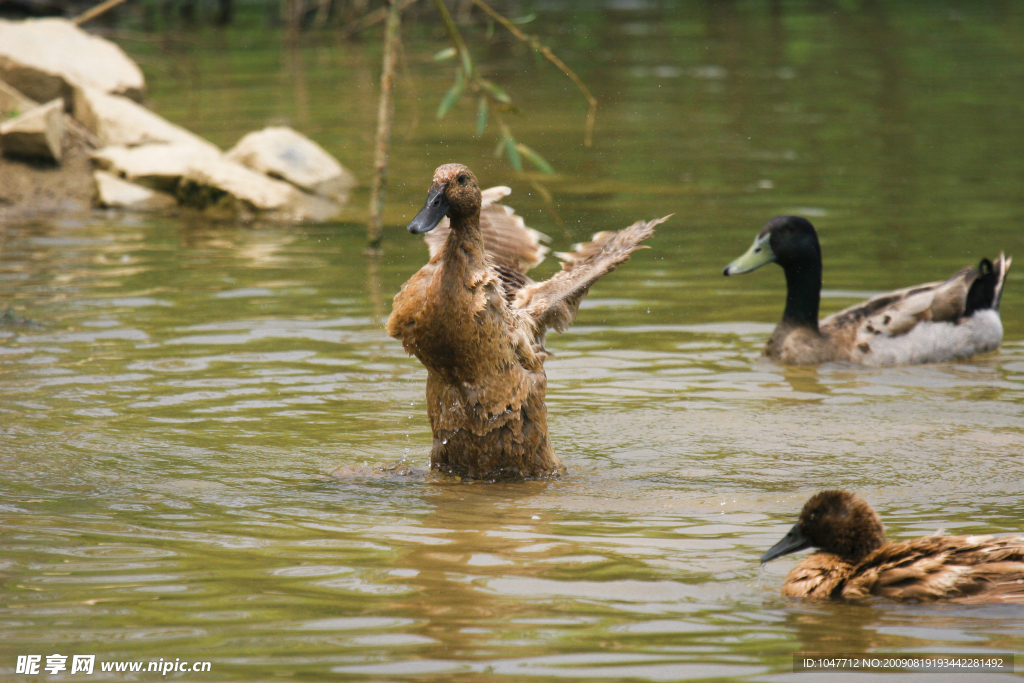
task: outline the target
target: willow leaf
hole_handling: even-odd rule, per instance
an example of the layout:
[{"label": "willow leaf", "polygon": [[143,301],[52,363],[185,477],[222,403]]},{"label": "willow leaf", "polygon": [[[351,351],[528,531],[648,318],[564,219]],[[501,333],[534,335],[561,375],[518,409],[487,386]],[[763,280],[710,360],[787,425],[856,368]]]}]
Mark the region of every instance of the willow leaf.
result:
[{"label": "willow leaf", "polygon": [[457,51],[455,47],[448,47],[436,52],[432,57],[433,61],[438,62],[450,60],[457,55]]},{"label": "willow leaf", "polygon": [[534,150],[524,144],[520,143],[516,145],[517,150],[524,156],[545,175],[554,175],[554,169],[543,157]]},{"label": "willow leaf", "polygon": [[513,101],[505,91],[495,84],[483,78],[478,78],[477,82],[481,87],[497,101],[503,104],[509,104]]},{"label": "willow leaf", "polygon": [[509,163],[516,172],[522,172],[523,168],[521,158],[515,139],[510,136],[503,137],[503,140],[505,149],[509,156]]},{"label": "willow leaf", "polygon": [[486,129],[489,107],[487,98],[484,96],[480,96],[478,103],[478,112],[476,133],[477,137],[481,137]]},{"label": "willow leaf", "polygon": [[465,80],[462,68],[456,70],[456,79],[451,89],[446,93],[439,106],[436,115],[438,119],[442,119],[461,98],[465,90]]}]

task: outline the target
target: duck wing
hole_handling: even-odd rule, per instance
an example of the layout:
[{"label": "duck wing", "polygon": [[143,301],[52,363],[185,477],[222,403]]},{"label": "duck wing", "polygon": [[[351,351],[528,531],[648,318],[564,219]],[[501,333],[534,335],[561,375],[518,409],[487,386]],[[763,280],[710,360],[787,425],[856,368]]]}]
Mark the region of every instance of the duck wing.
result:
[{"label": "duck wing", "polygon": [[[507,276],[509,286],[514,286],[529,269],[541,263],[549,250],[541,241],[550,241],[549,237],[525,225],[524,220],[511,208],[498,202],[512,192],[507,186],[497,186],[482,191],[482,203],[480,225],[487,257],[505,281]],[[450,221],[446,216],[438,226],[424,235],[432,260],[442,250],[450,231]]]},{"label": "duck wing", "polygon": [[595,282],[629,258],[632,252],[642,247],[640,243],[651,236],[655,226],[667,220],[670,216],[650,221],[638,221],[631,226],[617,232],[603,232],[595,234],[590,242],[577,245],[572,253],[558,255],[563,259],[562,270],[544,282],[527,284],[517,291],[511,307],[521,312],[530,322],[538,335],[542,336],[549,327],[562,331],[570,325],[576,316],[580,303]]},{"label": "duck wing", "polygon": [[842,589],[842,598],[865,598],[873,595],[902,600],[932,601],[941,599],[962,602],[1024,602],[1024,537],[966,536],[931,537],[885,545],[860,563]]},{"label": "duck wing", "polygon": [[[1002,337],[1002,328],[998,316],[998,307],[1007,270],[1012,260],[1001,253],[996,263],[983,258],[978,267],[965,267],[947,280],[920,285],[882,294],[833,314],[819,323],[822,333],[832,338],[839,348],[845,348],[854,362],[871,365],[935,362],[965,357],[997,348]],[[980,317],[970,325],[960,325],[980,311],[992,311],[990,315]]]}]

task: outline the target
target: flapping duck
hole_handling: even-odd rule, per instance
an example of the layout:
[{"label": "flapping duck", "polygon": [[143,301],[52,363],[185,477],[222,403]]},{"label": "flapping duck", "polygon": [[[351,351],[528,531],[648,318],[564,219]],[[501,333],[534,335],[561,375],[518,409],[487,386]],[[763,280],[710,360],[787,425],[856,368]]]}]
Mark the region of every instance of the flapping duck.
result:
[{"label": "flapping duck", "polygon": [[876,296],[818,321],[822,273],[821,249],[815,229],[807,219],[794,216],[776,216],[765,225],[748,251],[725,268],[724,275],[747,273],[773,261],[784,269],[787,285],[787,297],[783,317],[764,348],[764,356],[789,364],[808,365],[840,360],[868,366],[884,366],[941,362],[966,358],[999,348],[1003,332],[998,308],[1010,260],[1001,253],[995,262],[983,258],[977,268],[967,266],[945,281],[929,283]]},{"label": "flapping duck", "polygon": [[[638,222],[622,231],[600,233],[564,257],[563,270],[545,282],[535,283],[524,272],[544,256],[536,232],[528,229],[510,209],[492,203],[508,191],[502,187],[487,191],[488,206],[481,221],[483,197],[474,174],[463,164],[447,164],[436,169],[425,206],[407,227],[415,235],[437,230],[428,240],[431,260],[408,280],[396,296],[386,330],[427,368],[427,408],[433,434],[431,469],[473,479],[539,478],[563,472],[564,467],[550,445],[545,402],[546,384],[544,338],[549,327],[561,331],[571,323],[589,287],[628,258],[664,219]],[[447,215],[450,226],[440,225]]]},{"label": "flapping duck", "polygon": [[761,557],[762,564],[783,555],[810,547],[821,549],[799,562],[787,575],[782,591],[784,596],[826,599],[860,599],[875,596],[898,600],[976,602],[1024,602],[1024,536],[929,536],[901,542],[887,541],[882,521],[866,501],[847,491],[827,490],[814,495],[805,505],[796,524],[783,539]]}]

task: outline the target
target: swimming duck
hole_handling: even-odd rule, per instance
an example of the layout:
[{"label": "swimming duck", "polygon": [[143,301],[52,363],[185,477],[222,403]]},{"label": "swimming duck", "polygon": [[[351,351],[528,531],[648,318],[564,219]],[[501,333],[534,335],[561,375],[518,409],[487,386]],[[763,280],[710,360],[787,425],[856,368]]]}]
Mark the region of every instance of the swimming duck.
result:
[{"label": "swimming duck", "polygon": [[435,171],[425,206],[407,226],[413,234],[429,233],[447,216],[450,221],[445,239],[429,238],[431,258],[397,293],[386,330],[427,368],[427,407],[433,435],[431,469],[473,479],[539,478],[560,473],[566,469],[550,445],[545,402],[546,385],[544,340],[547,329],[564,330],[573,320],[583,297],[598,279],[625,261],[664,219],[636,223],[620,232],[602,232],[564,257],[563,270],[544,282],[534,283],[524,272],[543,255],[537,240],[539,233],[528,230],[508,207],[495,208],[494,201],[506,188],[488,191],[489,207],[481,221],[483,197],[474,174],[463,164],[445,164]]},{"label": "swimming duck", "polygon": [[750,272],[774,260],[784,269],[787,283],[787,298],[783,317],[764,348],[764,356],[789,364],[806,365],[834,361],[846,361],[862,365],[883,366],[939,362],[960,359],[997,349],[1002,339],[1002,325],[998,310],[1005,277],[1012,260],[1001,254],[995,262],[983,258],[977,268],[965,267],[947,280],[920,285],[876,296],[818,321],[822,273],[821,250],[816,232],[809,220],[794,216],[775,216],[764,227],[746,253],[723,269],[726,276]]},{"label": "swimming duck", "polygon": [[783,539],[761,557],[761,563],[809,547],[821,549],[803,560],[787,575],[782,591],[784,596],[813,598],[858,599],[876,596],[899,600],[978,602],[1024,602],[1024,537],[968,536],[929,536],[902,542],[887,541],[882,521],[866,501],[847,491],[827,490],[814,495],[804,506],[798,521]]}]

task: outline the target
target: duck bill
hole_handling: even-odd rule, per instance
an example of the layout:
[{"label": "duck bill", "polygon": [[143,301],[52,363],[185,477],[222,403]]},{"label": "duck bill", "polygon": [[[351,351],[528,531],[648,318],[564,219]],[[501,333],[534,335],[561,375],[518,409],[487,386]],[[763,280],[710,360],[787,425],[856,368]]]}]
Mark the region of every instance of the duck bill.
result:
[{"label": "duck bill", "polygon": [[757,237],[747,252],[727,266],[722,273],[726,276],[747,273],[775,260],[775,256],[770,245],[770,234],[766,233]]},{"label": "duck bill", "polygon": [[425,206],[420,211],[408,225],[407,228],[411,234],[422,234],[428,232],[436,227],[447,214],[449,207],[445,194],[446,185],[440,184],[431,187]]},{"label": "duck bill", "polygon": [[800,532],[799,524],[795,524],[790,530],[783,539],[761,556],[760,561],[762,564],[781,556],[811,547],[811,542]]}]

